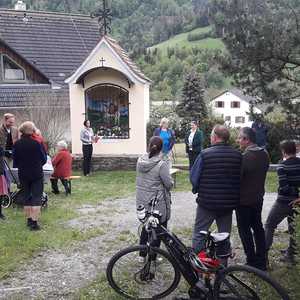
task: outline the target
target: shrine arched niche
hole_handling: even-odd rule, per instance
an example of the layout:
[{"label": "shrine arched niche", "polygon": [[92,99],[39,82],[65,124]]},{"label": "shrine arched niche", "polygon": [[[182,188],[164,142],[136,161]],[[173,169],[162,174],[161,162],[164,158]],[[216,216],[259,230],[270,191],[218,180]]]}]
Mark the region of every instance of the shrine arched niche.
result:
[{"label": "shrine arched niche", "polygon": [[99,84],[86,89],[85,94],[86,118],[90,120],[94,132],[97,133],[104,138],[111,139],[129,139],[129,91],[120,86],[112,84]]}]

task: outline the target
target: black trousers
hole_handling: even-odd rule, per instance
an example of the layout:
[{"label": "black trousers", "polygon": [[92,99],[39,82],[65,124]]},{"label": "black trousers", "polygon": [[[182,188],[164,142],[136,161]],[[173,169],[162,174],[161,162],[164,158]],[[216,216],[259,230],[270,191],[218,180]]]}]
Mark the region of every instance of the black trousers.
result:
[{"label": "black trousers", "polygon": [[199,152],[189,151],[188,150],[189,164],[189,169],[191,169],[196,159],[199,154]]},{"label": "black trousers", "polygon": [[[66,195],[71,194],[71,184],[70,180],[66,179],[60,178],[60,180],[65,189],[65,191]],[[50,181],[51,181],[52,191],[55,193],[59,193],[58,182],[58,178],[51,178]]]},{"label": "black trousers", "polygon": [[88,175],[90,172],[91,164],[91,160],[93,151],[93,147],[92,144],[88,144],[90,145],[82,145],[83,159],[83,172],[84,176]]},{"label": "black trousers", "polygon": [[[145,229],[144,227],[143,227],[140,238],[140,245],[146,245],[148,240],[148,233]],[[160,247],[161,241],[159,238],[158,239],[152,242],[151,245],[152,246],[158,248]],[[140,252],[140,256],[144,257],[148,254],[146,253]],[[164,227],[167,228],[167,220],[166,222],[160,224]]]},{"label": "black trousers", "polygon": [[240,239],[241,239],[246,256],[247,260],[247,264],[262,269],[266,269],[266,245],[265,234],[262,222],[262,204],[257,207],[240,206],[236,211],[237,222]]}]

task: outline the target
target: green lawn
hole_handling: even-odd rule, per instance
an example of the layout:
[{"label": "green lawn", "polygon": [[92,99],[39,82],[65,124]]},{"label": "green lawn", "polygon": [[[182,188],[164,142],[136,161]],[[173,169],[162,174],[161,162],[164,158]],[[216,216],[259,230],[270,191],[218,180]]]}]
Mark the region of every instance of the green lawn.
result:
[{"label": "green lawn", "polygon": [[168,40],[156,45],[151,47],[152,50],[156,48],[160,49],[164,53],[166,53],[168,47],[171,48],[179,47],[181,48],[185,47],[188,48],[197,47],[205,49],[225,49],[225,47],[221,39],[213,38],[208,38],[201,40],[195,41],[191,41],[191,42],[187,40],[189,34],[204,33],[208,32],[212,29],[208,26],[209,27],[199,28],[195,29],[189,32],[176,35]]},{"label": "green lawn", "polygon": [[[45,249],[66,247],[79,240],[84,240],[96,235],[100,234],[99,230],[90,230],[85,232],[65,227],[61,223],[77,217],[76,208],[82,204],[96,204],[108,198],[125,197],[135,191],[135,172],[131,171],[126,172],[98,172],[92,176],[73,180],[72,185],[72,195],[67,198],[63,195],[54,195],[49,193],[49,208],[44,210],[41,219],[43,230],[39,232],[31,232],[26,228],[23,213],[21,209],[11,208],[4,210],[7,220],[1,223],[0,230],[0,278],[4,277],[14,270],[18,264],[31,257],[36,253]],[[46,185],[47,192],[50,186]]]}]

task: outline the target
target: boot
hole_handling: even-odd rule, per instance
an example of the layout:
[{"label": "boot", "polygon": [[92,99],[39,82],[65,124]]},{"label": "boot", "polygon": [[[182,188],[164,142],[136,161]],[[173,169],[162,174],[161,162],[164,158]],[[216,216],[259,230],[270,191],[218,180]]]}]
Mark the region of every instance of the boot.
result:
[{"label": "boot", "polygon": [[71,194],[71,181],[66,179],[61,179],[61,181],[65,189],[65,193],[67,197],[68,194]]},{"label": "boot", "polygon": [[59,194],[58,183],[58,179],[54,178],[51,178],[50,181],[51,181],[52,193],[57,194]]}]

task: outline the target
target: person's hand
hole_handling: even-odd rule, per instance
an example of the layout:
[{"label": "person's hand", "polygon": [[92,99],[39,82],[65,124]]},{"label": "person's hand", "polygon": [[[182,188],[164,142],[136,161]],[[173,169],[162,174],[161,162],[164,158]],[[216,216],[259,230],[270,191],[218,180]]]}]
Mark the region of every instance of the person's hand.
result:
[{"label": "person's hand", "polygon": [[94,142],[97,143],[102,137],[98,135],[97,134],[94,138]]},{"label": "person's hand", "polygon": [[294,207],[295,206],[299,206],[300,204],[300,198],[299,198],[295,200],[290,203],[290,205]]}]

